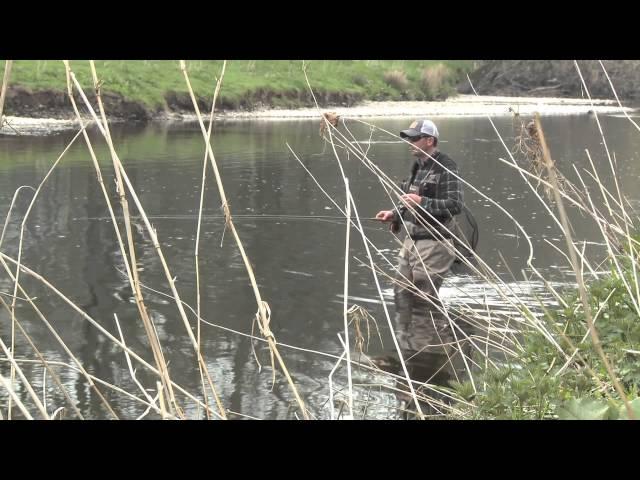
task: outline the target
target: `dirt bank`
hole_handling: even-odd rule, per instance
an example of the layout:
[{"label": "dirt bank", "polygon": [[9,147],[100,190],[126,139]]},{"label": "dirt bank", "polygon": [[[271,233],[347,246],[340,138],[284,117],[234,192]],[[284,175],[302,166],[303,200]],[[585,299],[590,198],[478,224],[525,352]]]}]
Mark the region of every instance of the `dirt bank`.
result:
[{"label": "dirt bank", "polygon": [[[17,117],[34,118],[73,119],[75,114],[66,92],[48,89],[44,90],[34,90],[18,85],[8,87],[5,103],[5,115]],[[169,91],[164,96],[163,105],[153,108],[139,101],[132,101],[119,94],[103,92],[102,99],[109,117],[116,120],[137,121],[146,121],[193,113],[193,103],[188,93]],[[233,103],[223,99],[218,103],[217,110],[224,112],[231,111],[250,112],[276,106],[296,106],[309,107],[313,105],[313,99],[307,92],[291,91],[278,92],[264,89],[259,89]],[[362,100],[362,96],[350,93],[328,92],[316,92],[317,101],[324,107],[340,106],[349,107]],[[208,112],[210,108],[209,99],[197,98],[198,105],[202,112]],[[77,93],[75,99],[82,113],[86,113],[81,97]],[[97,109],[95,94],[86,92],[89,102]]]},{"label": "dirt bank", "polygon": [[[20,86],[10,86],[7,91],[4,110],[5,115],[32,118],[72,119],[74,115],[73,109],[66,92],[53,90],[33,90]],[[102,97],[105,108],[111,117],[118,119],[123,119],[135,121],[144,121],[152,119],[153,113],[140,102],[130,101],[121,95],[105,92]],[[97,111],[97,102],[94,94],[88,92],[87,97]],[[81,111],[85,111],[81,97],[76,95],[75,100]]]}]

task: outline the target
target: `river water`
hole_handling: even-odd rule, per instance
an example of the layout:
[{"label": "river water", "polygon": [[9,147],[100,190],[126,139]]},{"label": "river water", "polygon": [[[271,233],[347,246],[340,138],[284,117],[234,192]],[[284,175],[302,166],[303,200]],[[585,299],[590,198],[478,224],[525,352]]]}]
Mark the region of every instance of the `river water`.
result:
[{"label": "river water", "polygon": [[[261,294],[271,309],[271,328],[278,342],[299,348],[280,347],[282,356],[314,418],[330,417],[328,376],[342,350],[337,334],[343,331],[345,223],[339,211],[315,183],[303,164],[341,208],[346,204],[344,184],[332,148],[320,138],[316,120],[241,120],[216,123],[214,131],[214,150],[238,232],[254,268]],[[25,224],[21,262],[41,275],[113,335],[118,336],[114,315],[118,317],[127,345],[150,363],[154,362],[126,276],[114,229],[86,147],[81,136],[44,184]],[[273,385],[268,347],[249,339],[257,306],[240,253],[223,219],[219,196],[209,167],[200,248],[201,303],[203,355],[222,402],[230,411],[262,419],[290,419],[301,415],[284,375],[278,372]],[[114,145],[157,235],[182,301],[196,308],[196,287],[194,254],[204,146],[198,124],[154,124],[113,126]],[[525,229],[533,244],[533,264],[551,284],[571,291],[574,282],[566,259],[554,246],[567,250],[560,230],[518,172],[498,159],[510,160],[507,150],[486,117],[456,117],[436,119],[442,137],[439,147],[458,163],[462,176],[487,197],[503,206]],[[130,200],[141,283],[146,304],[155,324],[172,379],[192,394],[202,398],[200,378],[192,347],[155,250],[136,209]],[[21,284],[73,354],[91,375],[141,397],[121,349],[37,280],[22,271]],[[479,193],[465,187],[466,202],[480,223],[479,256],[525,301],[555,302],[527,265],[528,243],[513,221]],[[15,190],[22,185],[36,187],[76,132],[65,132],[47,136],[0,136],[0,217],[4,223]],[[613,178],[595,118],[587,115],[543,117],[546,138],[559,169],[575,181],[574,166],[588,180],[587,148],[605,185],[615,193]],[[383,348],[373,326],[368,351],[373,354],[392,347],[388,325],[359,232],[352,228],[348,304],[363,307],[378,321]],[[638,131],[623,117],[601,116],[609,150],[614,153],[621,191],[635,207],[639,199]],[[367,150],[369,158],[395,181],[407,176],[412,161],[406,144],[355,120],[348,124],[354,143]],[[371,217],[392,205],[377,179],[357,157],[338,149],[360,217]],[[486,281],[472,275],[450,275],[440,292],[448,306],[463,302],[481,309],[510,309]],[[358,399],[357,418],[394,418],[394,399],[381,375],[354,370]],[[15,315],[48,361],[74,363],[28,303],[18,298]],[[77,369],[55,364],[54,368],[84,417],[110,418],[98,397]],[[587,256],[596,260],[603,255],[602,237],[595,222],[568,206],[575,238],[585,242]],[[18,196],[2,244],[2,252],[17,259],[21,224],[34,192],[24,188]],[[95,131],[90,134],[117,217],[121,218],[111,161],[104,142]],[[120,418],[137,418],[147,409],[138,401],[103,385],[98,386]],[[372,243],[394,263],[397,244],[383,225],[364,220],[365,232]],[[44,383],[48,412],[67,405],[61,392],[47,374]],[[508,149],[513,149],[517,132],[511,118],[502,117],[494,121]],[[20,364],[39,395],[43,394],[43,365],[26,362]],[[157,377],[133,360],[138,380],[154,397]],[[368,121],[393,133],[407,126],[407,118],[376,118]],[[0,336],[8,346],[11,342],[11,316],[3,307],[0,311]],[[35,354],[18,331],[16,335],[16,358],[35,360]],[[14,283],[2,268],[0,291],[9,306]],[[179,397],[189,419],[206,417],[193,402]],[[335,373],[336,396],[344,393],[346,375],[344,365]],[[25,387],[18,380],[14,387],[19,398],[35,413]],[[380,276],[384,297],[393,314],[391,283]],[[6,379],[10,374],[4,353],[0,371]],[[6,419],[7,394],[2,388],[0,402]],[[387,273],[392,269],[376,254],[376,262]],[[186,309],[195,332],[196,316]],[[602,198],[589,179],[593,196]],[[22,417],[14,405],[13,417]],[[68,408],[63,417],[74,418]]]}]

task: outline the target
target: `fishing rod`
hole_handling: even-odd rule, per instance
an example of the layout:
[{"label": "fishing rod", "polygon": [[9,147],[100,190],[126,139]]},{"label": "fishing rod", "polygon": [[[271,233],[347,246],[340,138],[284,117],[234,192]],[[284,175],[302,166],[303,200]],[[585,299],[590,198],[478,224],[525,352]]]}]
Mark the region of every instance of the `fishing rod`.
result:
[{"label": "fishing rod", "polygon": [[[291,215],[269,214],[232,214],[230,218],[263,219],[303,220],[311,220],[315,219],[324,220],[344,220],[347,218],[343,216],[317,215]],[[153,219],[191,220],[197,219],[198,215],[150,215],[146,218]],[[221,214],[211,215],[202,215],[202,219],[223,219],[227,217]],[[74,218],[74,220],[110,220],[112,217],[88,217],[86,218]],[[360,220],[381,222],[381,220],[375,217],[360,217]],[[359,217],[351,217],[350,220],[357,220]],[[136,216],[131,217],[136,219]]]},{"label": "fishing rod", "polygon": [[[344,220],[347,218],[343,216],[317,215],[291,215],[269,214],[231,214],[232,218],[263,219],[321,219]],[[170,215],[150,217],[149,218],[180,219],[186,219],[197,218],[196,214],[192,216]],[[203,220],[204,219],[226,218],[225,215],[202,215]],[[360,220],[381,221],[374,217],[368,217],[366,218],[360,218]],[[351,220],[357,220],[357,217],[351,217]]]}]

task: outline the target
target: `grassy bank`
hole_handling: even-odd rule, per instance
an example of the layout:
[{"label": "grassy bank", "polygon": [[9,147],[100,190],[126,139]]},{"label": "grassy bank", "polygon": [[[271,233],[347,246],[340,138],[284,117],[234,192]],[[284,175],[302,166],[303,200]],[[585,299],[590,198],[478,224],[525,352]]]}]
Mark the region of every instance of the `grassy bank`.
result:
[{"label": "grassy bank", "polygon": [[[538,329],[531,326],[521,331],[521,350],[519,355],[485,367],[474,375],[476,385],[481,387],[475,393],[469,381],[454,385],[455,390],[470,404],[459,406],[465,413],[465,418],[490,419],[627,419],[629,415],[622,399],[616,390],[592,339],[588,333],[585,312],[577,292],[564,294],[566,306],[553,310],[547,310],[540,320],[544,328]],[[637,272],[632,263],[637,261],[637,247],[623,246],[623,252],[610,262],[610,273],[588,283],[587,296],[591,311],[595,312],[595,321],[601,346],[623,389],[635,418],[640,418],[640,318],[635,296],[637,292]],[[548,340],[552,337],[557,346]],[[638,241],[639,236],[635,235],[633,240]]]},{"label": "grassy bank", "polygon": [[[474,66],[472,61],[363,61],[333,61],[307,61],[309,78],[321,104],[353,104],[362,100],[427,100],[445,97],[455,91],[454,85]],[[224,84],[219,97],[222,108],[290,107],[311,106],[311,100],[302,70],[302,61],[241,60],[228,62]],[[182,103],[188,104],[185,83],[178,61],[136,60],[98,60],[96,65],[105,92],[120,94],[128,100],[141,103],[150,110],[179,108]],[[15,60],[11,77],[11,85],[25,87],[32,90],[65,90],[64,66],[61,61],[47,60]],[[204,100],[212,97],[216,78],[222,65],[222,61],[188,61],[188,67],[195,94]],[[71,65],[81,83],[87,86],[91,84],[88,61],[72,61]]]}]

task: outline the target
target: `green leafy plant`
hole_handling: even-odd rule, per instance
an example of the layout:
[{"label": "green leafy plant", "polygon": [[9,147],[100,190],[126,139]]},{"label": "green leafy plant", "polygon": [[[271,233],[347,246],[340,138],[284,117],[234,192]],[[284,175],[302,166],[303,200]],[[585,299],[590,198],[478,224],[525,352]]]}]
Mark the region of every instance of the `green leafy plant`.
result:
[{"label": "green leafy plant", "polygon": [[[549,418],[574,419],[628,419],[627,409],[617,394],[587,331],[585,315],[577,292],[565,294],[568,307],[547,312],[545,326],[570,359],[565,357],[541,332],[530,327],[521,333],[523,351],[499,364],[482,369],[474,375],[476,385],[484,387],[474,394],[468,382],[453,384],[454,390],[463,398],[472,403],[473,407],[465,410],[466,414],[474,418],[538,419]],[[640,387],[640,318],[625,283],[635,285],[630,257],[621,255],[618,261],[624,268],[621,275],[613,267],[609,274],[589,284],[588,297],[592,311],[597,313],[595,322],[602,347],[628,395],[633,412],[640,418],[638,391]]]}]

